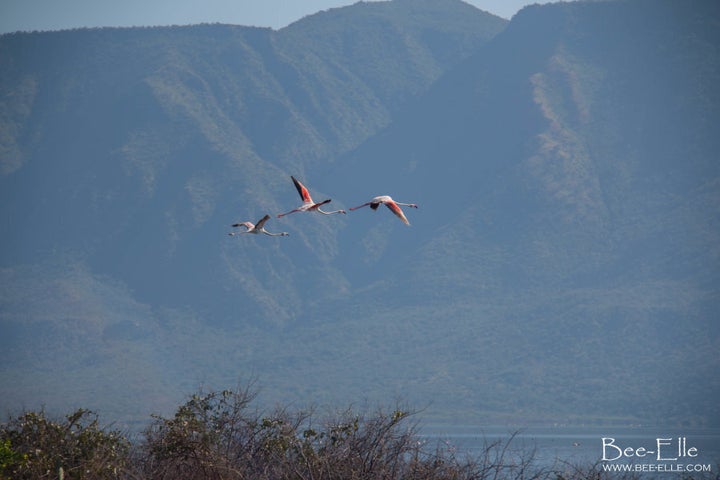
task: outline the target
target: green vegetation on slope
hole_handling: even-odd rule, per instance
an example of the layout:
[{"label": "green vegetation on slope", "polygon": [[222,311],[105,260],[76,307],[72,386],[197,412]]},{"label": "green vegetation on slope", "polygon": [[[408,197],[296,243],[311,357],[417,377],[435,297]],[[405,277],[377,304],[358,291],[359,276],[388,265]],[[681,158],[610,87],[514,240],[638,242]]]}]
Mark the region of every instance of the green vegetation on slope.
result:
[{"label": "green vegetation on slope", "polygon": [[[310,17],[280,31],[218,25],[163,29],[116,29],[2,36],[3,150],[0,220],[7,234],[0,255],[2,294],[0,342],[11,352],[0,373],[6,406],[35,402],[69,410],[80,404],[126,421],[151,408],[164,414],[192,384],[227,385],[254,372],[266,381],[262,400],[334,404],[401,396],[444,418],[534,422],[566,421],[717,425],[718,261],[718,105],[717,3],[700,1],[690,10],[680,0],[570,3],[526,8],[507,25],[460,2],[395,1],[360,4]],[[299,202],[289,175],[302,177],[316,198],[333,198],[333,207],[350,207],[383,193],[420,204],[407,228],[384,209],[330,217],[297,214],[270,222],[291,235],[284,239],[227,237],[229,224],[287,210]]]}]

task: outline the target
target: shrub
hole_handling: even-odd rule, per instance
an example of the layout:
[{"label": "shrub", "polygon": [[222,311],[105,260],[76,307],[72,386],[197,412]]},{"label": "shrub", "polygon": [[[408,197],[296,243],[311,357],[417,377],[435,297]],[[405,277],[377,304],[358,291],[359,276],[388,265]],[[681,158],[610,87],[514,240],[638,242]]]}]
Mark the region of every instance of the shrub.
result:
[{"label": "shrub", "polygon": [[[440,442],[435,446],[426,442],[419,433],[411,410],[400,406],[386,410],[378,409],[370,413],[359,413],[350,408],[318,418],[314,410],[289,410],[281,407],[271,411],[261,411],[250,407],[256,395],[248,390],[224,390],[192,395],[171,417],[154,416],[139,442],[133,445],[117,432],[99,429],[97,415],[81,408],[60,421],[49,420],[43,412],[27,412],[10,420],[0,428],[0,480],[46,479],[201,480],[286,480],[486,480],[609,480],[614,477],[597,465],[573,465],[565,462],[542,468],[535,463],[533,452],[513,450],[512,439],[490,443],[473,455],[460,456],[456,449]],[[637,479],[637,475],[627,474],[625,480]]]},{"label": "shrub", "polygon": [[248,460],[249,445],[253,440],[252,435],[255,429],[254,420],[246,414],[246,408],[254,396],[247,391],[239,392],[225,390],[206,394],[200,393],[192,396],[186,403],[180,406],[172,418],[154,417],[154,421],[145,433],[143,465],[142,469],[147,476],[154,479],[175,478],[198,478],[209,479],[242,478],[240,469]]},{"label": "shrub", "polygon": [[[502,462],[506,445],[490,444],[483,459],[459,459],[451,451],[438,448],[429,452],[417,432],[416,424],[410,421],[413,415],[408,409],[397,407],[388,411],[378,410],[370,414],[357,413],[350,409],[326,416],[324,420],[318,421],[314,411],[290,411],[281,408],[265,413],[249,408],[254,395],[246,391],[225,391],[195,394],[169,418],[157,417],[146,431],[143,447],[143,474],[149,479],[158,480],[175,478],[218,479],[290,479],[307,480],[340,479],[358,480],[391,479],[422,480],[501,478],[535,478],[519,468],[512,468]],[[527,462],[520,467],[527,468]]]},{"label": "shrub", "polygon": [[15,418],[11,418],[0,431],[0,476],[13,480],[51,478],[80,479],[116,479],[123,475],[128,457],[129,443],[122,435],[113,431],[107,432],[98,427],[97,416],[91,411],[79,409],[61,421],[55,421],[47,418],[44,412],[27,412]]}]

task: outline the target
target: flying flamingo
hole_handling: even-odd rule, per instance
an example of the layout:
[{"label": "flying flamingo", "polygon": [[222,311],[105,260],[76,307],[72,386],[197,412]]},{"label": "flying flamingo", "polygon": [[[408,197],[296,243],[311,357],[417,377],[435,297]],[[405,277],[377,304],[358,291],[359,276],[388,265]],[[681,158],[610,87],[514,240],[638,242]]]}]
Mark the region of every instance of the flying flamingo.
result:
[{"label": "flying flamingo", "polygon": [[290,176],[294,184],[304,203],[299,207],[286,213],[280,214],[277,217],[282,217],[289,214],[297,212],[314,211],[327,215],[339,213],[345,214],[346,210],[339,210],[328,212],[323,211],[319,207],[332,201],[329,199],[316,203],[313,201],[307,188],[293,176]]},{"label": "flying flamingo", "polygon": [[415,204],[411,204],[396,202],[388,195],[376,196],[370,201],[359,206],[348,209],[353,211],[366,206],[370,206],[372,210],[377,210],[380,204],[384,204],[398,217],[407,225],[410,225],[408,221],[400,207],[401,206],[416,208],[419,207]]},{"label": "flying flamingo", "polygon": [[239,227],[244,226],[248,230],[237,232],[232,232],[227,235],[233,236],[239,234],[258,234],[262,233],[266,235],[273,236],[286,236],[290,235],[287,232],[273,233],[266,231],[264,225],[271,217],[267,214],[255,224],[249,221],[233,224],[232,227]]}]

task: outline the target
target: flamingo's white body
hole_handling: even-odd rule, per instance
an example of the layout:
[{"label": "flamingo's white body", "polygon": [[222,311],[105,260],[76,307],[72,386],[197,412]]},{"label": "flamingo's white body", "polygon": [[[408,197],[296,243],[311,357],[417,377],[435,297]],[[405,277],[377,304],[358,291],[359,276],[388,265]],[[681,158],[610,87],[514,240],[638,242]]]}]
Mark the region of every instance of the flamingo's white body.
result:
[{"label": "flamingo's white body", "polygon": [[264,225],[271,217],[267,214],[255,224],[249,221],[233,224],[232,227],[239,227],[243,226],[247,229],[246,231],[234,232],[229,233],[230,237],[239,234],[258,234],[262,233],[269,236],[286,236],[290,235],[286,232],[272,233],[265,230]]},{"label": "flamingo's white body", "polygon": [[282,217],[289,214],[297,212],[314,211],[327,215],[341,213],[345,214],[346,210],[339,210],[328,212],[321,210],[319,207],[332,201],[329,199],[316,203],[313,201],[307,188],[293,176],[290,176],[303,202],[301,206],[295,209],[285,213],[279,214],[278,217]]},{"label": "flamingo's white body", "polygon": [[356,207],[350,208],[351,211],[367,206],[371,206],[371,209],[376,210],[382,204],[386,205],[391,211],[407,225],[410,225],[400,206],[412,207],[413,208],[418,208],[417,204],[412,204],[396,202],[389,195],[383,195],[381,196],[376,196],[370,201]]}]

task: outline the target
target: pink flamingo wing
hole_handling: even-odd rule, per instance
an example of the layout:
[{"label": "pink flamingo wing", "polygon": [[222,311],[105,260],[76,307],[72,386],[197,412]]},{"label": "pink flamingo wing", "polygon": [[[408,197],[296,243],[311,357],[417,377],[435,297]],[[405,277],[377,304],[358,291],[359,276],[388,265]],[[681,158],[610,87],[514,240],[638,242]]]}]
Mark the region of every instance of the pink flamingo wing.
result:
[{"label": "pink flamingo wing", "polygon": [[259,229],[263,227],[266,222],[270,219],[270,217],[267,213],[263,218],[259,220],[255,226],[255,228]]},{"label": "pink flamingo wing", "polygon": [[400,207],[393,201],[386,201],[385,204],[389,209],[407,225],[409,225],[409,221],[408,221]]},{"label": "pink flamingo wing", "polygon": [[315,210],[321,206],[331,202],[331,199],[329,199],[316,203],[314,203],[310,208],[311,210]]},{"label": "pink flamingo wing", "polygon": [[254,228],[255,226],[254,224],[248,221],[244,222],[237,223],[232,225],[232,227],[239,227],[243,226],[247,228],[248,230]]},{"label": "pink flamingo wing", "polygon": [[304,203],[314,203],[311,197],[307,188],[293,176],[291,176],[296,188],[302,199]]}]

